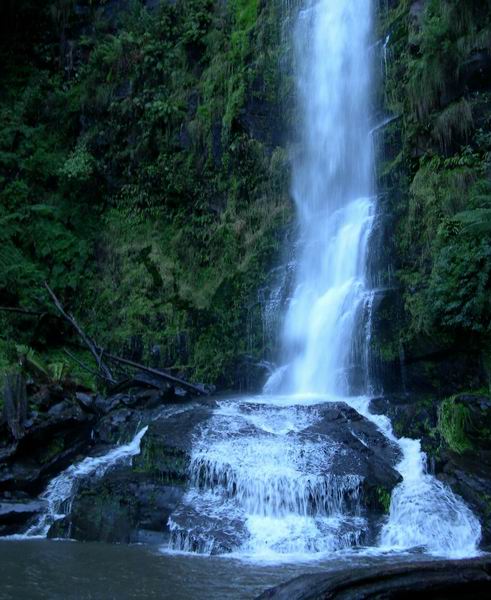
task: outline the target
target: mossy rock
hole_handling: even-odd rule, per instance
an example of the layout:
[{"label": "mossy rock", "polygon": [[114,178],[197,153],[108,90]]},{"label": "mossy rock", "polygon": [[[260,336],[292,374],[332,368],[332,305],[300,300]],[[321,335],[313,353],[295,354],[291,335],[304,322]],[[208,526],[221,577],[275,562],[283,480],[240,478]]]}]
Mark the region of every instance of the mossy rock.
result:
[{"label": "mossy rock", "polygon": [[467,394],[460,394],[447,399],[442,402],[438,411],[438,429],[445,443],[450,450],[460,453],[491,449],[491,398],[486,396]]}]

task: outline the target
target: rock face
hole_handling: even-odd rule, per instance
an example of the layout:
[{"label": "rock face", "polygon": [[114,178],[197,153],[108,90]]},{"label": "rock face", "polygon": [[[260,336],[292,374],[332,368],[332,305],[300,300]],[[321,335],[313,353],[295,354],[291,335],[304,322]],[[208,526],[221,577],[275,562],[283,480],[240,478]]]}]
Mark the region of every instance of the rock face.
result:
[{"label": "rock face", "polygon": [[430,599],[487,598],[491,592],[491,560],[487,558],[456,561],[437,561],[426,563],[410,562],[388,567],[377,566],[355,570],[351,569],[331,573],[303,575],[259,595],[258,600],[272,599],[277,600],[323,600],[396,599],[408,598],[415,594],[420,598]]},{"label": "rock face", "polygon": [[335,455],[334,461],[330,468],[334,474],[356,473],[364,479],[365,490],[371,498],[371,488],[381,487],[389,491],[401,480],[401,476],[393,468],[400,458],[400,450],[382,434],[377,429],[374,424],[369,421],[348,405],[340,402],[323,404],[315,407],[322,417],[320,421],[311,427],[307,428],[303,433],[308,436],[319,435],[325,435],[346,451]]},{"label": "rock face", "polygon": [[148,538],[148,532],[157,532],[161,538],[165,539],[168,518],[179,502],[184,492],[186,481],[194,428],[212,415],[213,401],[161,407],[156,411],[130,411],[119,409],[103,418],[96,429],[96,435],[105,439],[109,419],[113,436],[120,436],[131,428],[149,422],[148,429],[141,442],[139,455],[134,457],[131,466],[118,466],[109,470],[101,478],[97,476],[81,481],[71,507],[71,512],[63,519],[55,522],[48,533],[49,537],[69,537],[83,541],[136,542]]},{"label": "rock face", "polygon": [[85,451],[90,444],[90,434],[94,421],[94,416],[82,410],[75,400],[64,399],[52,406],[47,412],[33,413],[25,424],[23,433],[18,440],[11,440],[7,434],[3,438],[4,444],[0,449],[0,492],[20,491],[31,494],[38,494],[51,477],[69,465],[78,454]]},{"label": "rock face", "polygon": [[13,534],[19,531],[19,529],[26,525],[29,520],[40,513],[45,508],[43,501],[32,501],[28,500],[20,500],[16,501],[0,502],[0,536]]},{"label": "rock face", "polygon": [[[281,407],[228,400],[224,403],[207,400],[136,408],[128,408],[126,399],[120,395],[103,401],[97,400],[89,405],[105,405],[93,427],[91,456],[105,454],[116,442],[123,443],[144,426],[148,428],[140,443],[140,453],[132,457],[132,462],[118,463],[101,474],[97,472],[78,480],[69,515],[52,523],[48,537],[69,537],[80,540],[130,543],[151,539],[163,542],[169,540],[169,516],[173,535],[192,532],[185,541],[193,550],[206,551],[213,546],[213,553],[231,552],[248,538],[245,515],[238,511],[214,513],[212,505],[206,511],[189,501],[189,494],[213,488],[219,498],[224,491],[224,502],[235,504],[251,491],[242,488],[249,475],[254,478],[254,469],[265,461],[275,460],[275,448],[281,461],[283,444],[301,461],[300,469],[311,469],[310,460],[315,462],[312,473],[320,485],[325,477],[330,483],[352,478],[356,489],[347,486],[340,501],[349,513],[358,514],[359,506],[369,522],[363,539],[368,542],[376,531],[386,507],[383,501],[401,478],[394,468],[400,453],[373,425],[344,403],[321,404],[313,407],[293,407],[293,418],[303,424],[298,431],[282,431],[282,423],[289,423],[290,413],[284,414]],[[17,506],[6,505],[2,522],[9,533],[23,525],[42,507],[26,504],[17,516]],[[303,484],[281,480],[279,486],[298,487],[298,494],[284,500],[293,506],[304,497]],[[252,464],[234,464],[232,448],[241,448],[252,457]],[[304,500],[315,503],[307,510],[314,515],[321,498],[307,491]],[[262,481],[265,495],[259,501],[270,502],[268,489],[275,490],[276,482]],[[212,476],[206,481],[207,461],[201,454],[202,449],[215,466]],[[265,456],[256,455],[250,444],[261,443],[266,440]],[[344,531],[339,534],[358,539],[352,531]],[[325,461],[316,449],[327,452]],[[281,428],[275,439],[274,426]],[[219,473],[226,474],[227,483]],[[274,457],[266,456],[272,450]]]}]

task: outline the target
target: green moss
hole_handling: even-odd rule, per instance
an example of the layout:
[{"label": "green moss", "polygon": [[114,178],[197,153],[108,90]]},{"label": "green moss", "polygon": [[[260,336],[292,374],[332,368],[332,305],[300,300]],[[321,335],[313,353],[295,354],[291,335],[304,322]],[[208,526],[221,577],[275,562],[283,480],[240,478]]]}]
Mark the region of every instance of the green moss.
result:
[{"label": "green moss", "polygon": [[[282,148],[254,139],[243,117],[249,101],[279,104],[280,89],[278,72],[280,8],[278,1],[261,5],[255,0],[213,3],[208,0],[178,0],[176,4],[163,3],[159,11],[147,12],[139,1],[108,26],[96,8],[83,17],[69,10],[54,26],[48,15],[43,45],[23,71],[24,55],[10,54],[9,76],[2,78],[0,152],[0,243],[0,304],[52,311],[49,299],[41,287],[47,279],[58,295],[101,344],[122,353],[137,340],[147,361],[154,346],[161,347],[162,366],[187,371],[187,375],[230,384],[234,360],[245,349],[248,311],[279,248],[278,233],[292,215],[288,194],[288,160]],[[12,314],[0,322],[0,343],[5,345],[6,365],[11,343],[31,345],[43,355],[60,351],[69,335],[61,328]],[[68,25],[87,34],[73,41],[73,62],[60,71],[60,30]],[[259,356],[262,350],[259,319],[251,332],[249,353]]]},{"label": "green moss", "polygon": [[390,510],[391,498],[391,493],[386,490],[385,488],[381,487],[377,487],[376,492],[378,501],[382,507],[384,512],[388,514]]},{"label": "green moss", "polygon": [[471,424],[470,417],[470,412],[467,407],[457,402],[455,398],[448,398],[441,403],[438,413],[438,429],[449,448],[459,454],[472,449],[472,444],[468,436],[468,430]]},{"label": "green moss", "polygon": [[134,458],[132,468],[136,472],[149,474],[155,477],[161,482],[166,483],[180,484],[186,480],[189,461],[189,457],[181,451],[170,448],[152,439],[144,442],[141,452],[138,456]]}]

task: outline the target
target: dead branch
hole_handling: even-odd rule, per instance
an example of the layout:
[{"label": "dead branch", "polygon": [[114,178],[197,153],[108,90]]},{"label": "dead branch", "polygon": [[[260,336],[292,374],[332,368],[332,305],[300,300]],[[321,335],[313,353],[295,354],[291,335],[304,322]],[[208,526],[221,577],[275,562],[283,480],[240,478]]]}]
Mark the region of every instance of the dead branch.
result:
[{"label": "dead branch", "polygon": [[104,352],[96,346],[95,342],[86,334],[74,318],[72,314],[66,312],[61,303],[49,286],[47,282],[45,282],[45,286],[50,296],[59,312],[76,330],[81,338],[89,349],[96,361],[100,370],[107,381],[114,383],[115,380],[109,367],[104,362],[102,359]]},{"label": "dead branch", "polygon": [[160,378],[172,384],[192,392],[197,395],[207,395],[206,390],[200,386],[188,382],[182,379],[156,369],[142,365],[133,361],[112,355],[113,354],[105,353],[106,358],[115,362],[132,367],[155,376],[155,377]]},{"label": "dead branch", "polygon": [[38,311],[26,309],[25,309],[18,307],[8,307],[0,306],[0,311],[5,312],[9,312],[23,314],[31,316],[42,316],[49,313]]}]

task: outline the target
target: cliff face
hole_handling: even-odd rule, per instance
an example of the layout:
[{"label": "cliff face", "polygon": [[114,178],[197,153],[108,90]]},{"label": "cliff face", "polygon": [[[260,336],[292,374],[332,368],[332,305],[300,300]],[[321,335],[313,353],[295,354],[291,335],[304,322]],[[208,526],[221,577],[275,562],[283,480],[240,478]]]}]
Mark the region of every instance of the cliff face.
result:
[{"label": "cliff face", "polygon": [[[0,305],[28,309],[37,315],[0,311],[0,368],[5,369],[16,360],[14,344],[29,345],[53,360],[68,337],[62,326],[44,313],[50,306],[41,286],[45,279],[101,343],[133,358],[187,372],[191,376],[228,386],[247,386],[250,372],[245,367],[271,352],[262,321],[260,291],[279,252],[292,217],[285,132],[292,129],[292,97],[287,46],[281,36],[286,23],[281,2],[185,0],[162,2],[150,0],[57,0],[37,2],[7,2],[2,35],[2,133],[0,139],[1,200]],[[372,343],[378,371],[386,392],[411,392],[429,400],[488,386],[491,249],[491,194],[489,178],[491,99],[491,3],[447,0],[380,0],[377,38],[383,47],[381,98],[379,184],[384,224],[378,278],[387,291],[376,307]]]},{"label": "cliff face", "polygon": [[491,3],[456,0],[380,1],[380,39],[385,41],[384,118],[388,120],[380,132],[379,185],[385,225],[383,264],[390,266],[382,281],[388,289],[380,301],[374,318],[373,347],[388,399],[375,402],[375,406],[391,415],[397,434],[422,438],[423,448],[429,453],[430,467],[468,501],[482,518],[485,538],[489,542],[491,486],[489,479],[491,415],[489,404],[491,277]]},{"label": "cliff face", "polygon": [[[3,22],[0,168],[2,175],[1,208],[0,305],[43,312],[50,306],[40,287],[45,279],[101,343],[134,358],[183,371],[199,379],[226,385],[247,386],[246,363],[258,360],[266,350],[257,295],[281,245],[282,230],[291,217],[286,153],[283,148],[286,110],[279,110],[279,97],[288,98],[288,76],[280,80],[281,20],[279,2],[187,0],[172,2],[126,0],[54,0],[41,3],[9,2]],[[0,311],[0,360],[5,368],[15,360],[14,343],[32,346],[52,359],[66,336],[60,326],[44,316]]]},{"label": "cliff face", "polygon": [[487,384],[490,342],[490,257],[491,209],[490,164],[491,135],[489,129],[491,114],[491,6],[489,2],[420,1],[381,3],[380,38],[385,40],[385,116],[392,119],[383,129],[379,180],[384,206],[390,217],[390,230],[387,235],[395,275],[389,283],[398,289],[379,315],[381,330],[374,344],[383,362],[399,370],[398,363],[402,361],[407,390],[444,396],[460,390],[475,389]]}]

